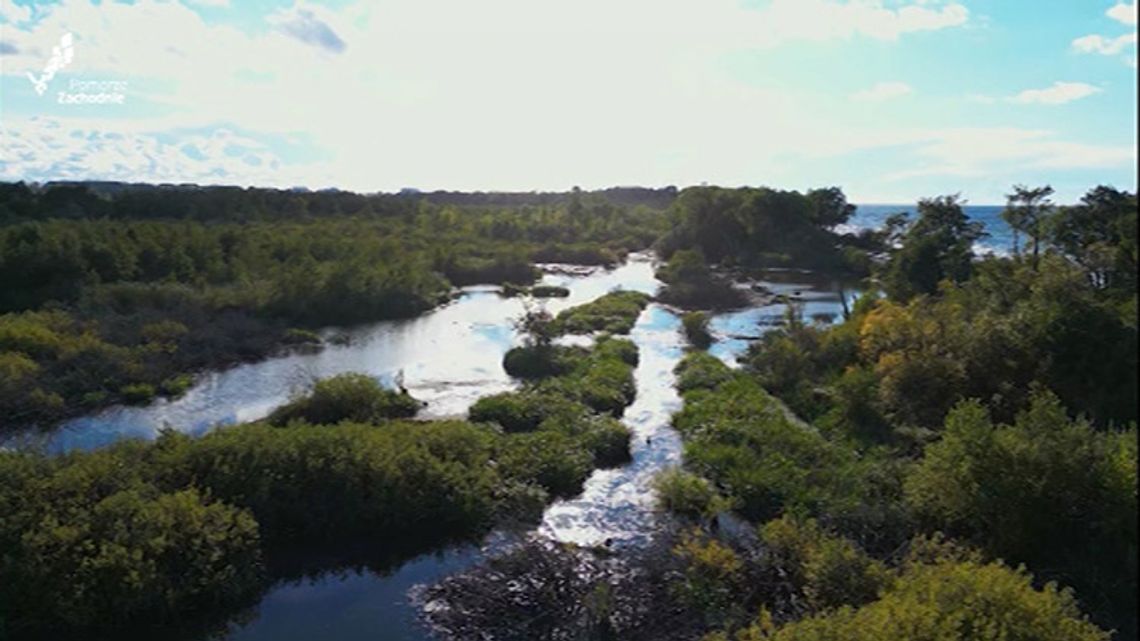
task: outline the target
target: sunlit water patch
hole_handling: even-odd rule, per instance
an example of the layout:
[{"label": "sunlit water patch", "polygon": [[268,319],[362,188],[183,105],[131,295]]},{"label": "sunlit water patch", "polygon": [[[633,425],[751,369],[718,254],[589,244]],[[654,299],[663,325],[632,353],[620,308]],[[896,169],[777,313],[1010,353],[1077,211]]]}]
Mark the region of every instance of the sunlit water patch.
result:
[{"label": "sunlit water patch", "polygon": [[631,338],[639,347],[640,360],[635,372],[637,391],[636,400],[626,409],[623,420],[632,432],[631,452],[632,462],[618,469],[596,471],[586,482],[583,493],[575,499],[557,502],[547,509],[539,532],[558,540],[585,545],[611,544],[618,545],[652,536],[655,515],[651,485],[654,475],[663,468],[680,463],[681,445],[677,433],[670,428],[670,417],[680,406],[680,401],[673,384],[673,369],[683,352],[679,320],[676,315],[655,303],[643,312],[631,333]]}]

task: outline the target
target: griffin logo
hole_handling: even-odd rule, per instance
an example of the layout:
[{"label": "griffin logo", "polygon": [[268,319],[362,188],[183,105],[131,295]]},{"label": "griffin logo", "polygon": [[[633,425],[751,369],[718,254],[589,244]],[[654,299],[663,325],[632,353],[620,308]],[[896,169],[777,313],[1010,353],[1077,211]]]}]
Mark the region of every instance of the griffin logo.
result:
[{"label": "griffin logo", "polygon": [[54,77],[57,72],[71,63],[74,56],[73,34],[67,33],[60,38],[60,45],[52,48],[52,55],[38,78],[30,72],[27,72],[27,76],[32,83],[37,94],[42,96],[46,91],[49,83]]}]

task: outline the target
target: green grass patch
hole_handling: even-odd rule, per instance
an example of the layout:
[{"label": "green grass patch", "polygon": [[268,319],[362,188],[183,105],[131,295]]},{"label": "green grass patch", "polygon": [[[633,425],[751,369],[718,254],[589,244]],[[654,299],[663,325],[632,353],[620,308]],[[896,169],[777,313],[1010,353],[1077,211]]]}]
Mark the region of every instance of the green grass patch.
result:
[{"label": "green grass patch", "polygon": [[605,332],[613,334],[628,334],[632,329],[638,317],[652,298],[645,293],[630,291],[613,291],[591,302],[563,311],[554,319],[557,331],[563,334],[584,334],[596,332]]}]

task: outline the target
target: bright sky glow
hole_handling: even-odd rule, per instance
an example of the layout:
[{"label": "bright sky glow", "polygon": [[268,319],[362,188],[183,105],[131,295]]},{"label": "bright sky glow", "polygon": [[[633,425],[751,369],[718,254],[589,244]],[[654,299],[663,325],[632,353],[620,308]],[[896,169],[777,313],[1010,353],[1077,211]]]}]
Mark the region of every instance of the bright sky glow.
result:
[{"label": "bright sky glow", "polygon": [[[88,179],[357,189],[559,190],[619,185],[762,184],[793,189],[838,184],[857,202],[911,202],[923,196],[960,192],[973,203],[999,203],[1012,183],[1052,183],[1064,202],[1100,182],[1135,191],[1137,162],[1136,5],[1112,1],[968,0],[407,0],[341,1],[209,0],[112,2],[0,0],[0,180]],[[59,104],[59,95],[78,81],[126,81],[124,104]],[[65,33],[74,35],[74,56],[39,96],[26,74],[40,76]]]}]

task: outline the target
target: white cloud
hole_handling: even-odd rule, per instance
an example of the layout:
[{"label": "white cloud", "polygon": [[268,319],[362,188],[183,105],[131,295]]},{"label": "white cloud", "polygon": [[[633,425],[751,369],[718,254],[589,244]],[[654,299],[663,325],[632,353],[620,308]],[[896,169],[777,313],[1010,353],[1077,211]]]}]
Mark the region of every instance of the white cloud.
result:
[{"label": "white cloud", "polygon": [[[674,0],[589,0],[552,4],[521,0],[379,0],[334,10],[303,0],[267,19],[268,29],[246,33],[223,23],[205,22],[195,11],[179,3],[139,0],[134,4],[64,0],[29,29],[12,29],[18,55],[6,56],[5,69],[38,71],[59,34],[71,30],[76,35],[75,75],[131,79],[129,100],[159,104],[163,113],[132,118],[138,136],[171,129],[208,127],[222,123],[275,136],[306,134],[328,154],[326,165],[345,186],[370,189],[415,185],[490,188],[564,186],[564,182],[688,182],[714,168],[737,164],[730,177],[746,181],[783,168],[772,159],[782,153],[832,153],[877,137],[849,134],[839,122],[824,128],[793,92],[745,87],[715,64],[728,52],[775,47],[787,42],[867,38],[888,41],[913,33],[953,27],[965,23],[969,12],[958,3],[810,0],[775,0],[758,8],[745,8],[736,0],[707,0],[697,3]],[[749,149],[771,149],[772,157],[757,158]]]},{"label": "white cloud", "polygon": [[32,18],[32,10],[30,6],[16,4],[11,0],[0,0],[0,22],[17,23],[26,22]]},{"label": "white cloud", "polygon": [[149,182],[191,182],[289,187],[312,177],[299,173],[302,168],[286,166],[265,144],[220,127],[204,133],[182,134],[174,142],[157,132],[150,132],[125,124],[118,126],[109,122],[39,117],[33,117],[19,122],[0,125],[0,137],[5,141],[4,154],[0,161],[0,180],[18,180],[33,176],[49,176],[54,179],[96,179],[136,181],[142,178]]},{"label": "white cloud", "polygon": [[1040,89],[1031,89],[1025,90],[1008,99],[1012,102],[1024,104],[1047,104],[1051,105],[1062,104],[1070,102],[1093,95],[1103,90],[1095,86],[1079,82],[1064,82],[1058,81],[1048,88]]},{"label": "white cloud", "polygon": [[916,133],[915,152],[920,160],[913,168],[888,174],[887,180],[902,180],[926,176],[987,176],[999,174],[1014,174],[1034,169],[1056,170],[1117,168],[1137,163],[1137,151],[1134,145],[1098,145],[1081,143],[1060,139],[1051,131],[988,127],[984,128],[959,128]]},{"label": "white cloud", "polygon": [[895,40],[907,33],[939,30],[964,25],[969,17],[969,11],[959,3],[944,4],[936,8],[935,3],[923,2],[909,3],[896,9],[887,8],[880,0],[853,0],[849,2],[838,2],[830,0],[774,0],[761,10],[745,15],[743,24],[755,34],[757,44],[773,44],[794,40],[820,41],[851,38],[859,36],[880,40]]},{"label": "white cloud", "polygon": [[891,81],[889,82],[880,82],[869,88],[852,94],[851,98],[856,101],[867,102],[881,102],[905,96],[913,93],[913,88],[905,82]]},{"label": "white cloud", "polygon": [[1130,4],[1119,2],[1108,10],[1105,15],[1127,26],[1136,26],[1138,23],[1138,5],[1135,1]]},{"label": "white cloud", "polygon": [[1137,44],[1137,33],[1131,33],[1112,38],[1094,34],[1072,40],[1072,48],[1079,53],[1093,53],[1110,56],[1120,54],[1128,47]]},{"label": "white cloud", "polygon": [[[756,9],[743,9],[738,1],[590,0],[552,4],[523,0],[376,0],[335,10],[303,1],[268,18],[267,28],[246,32],[202,18],[183,4],[145,0],[132,4],[65,0],[31,28],[4,29],[19,53],[5,57],[5,71],[27,86],[23,70],[38,71],[62,31],[76,33],[75,74],[130,79],[130,101],[159,103],[163,110],[128,118],[26,118],[5,113],[2,176],[217,182],[238,184],[336,186],[368,191],[409,186],[466,189],[543,189],[620,184],[690,184],[704,180],[726,184],[797,184],[823,160],[870,149],[901,148],[919,158],[913,171],[979,175],[1024,164],[1127,163],[1135,151],[1079,144],[1053,134],[1000,129],[946,130],[861,122],[823,94],[744,85],[715,63],[730,52],[776,47],[792,41],[895,40],[919,32],[956,27],[970,19],[967,9],[958,3],[809,0],[774,0]],[[255,132],[258,140],[306,136],[326,154],[305,164],[290,163],[265,144],[232,131]],[[859,94],[898,97],[911,89],[902,83],[882,83]],[[227,154],[236,145],[247,152]]]}]

